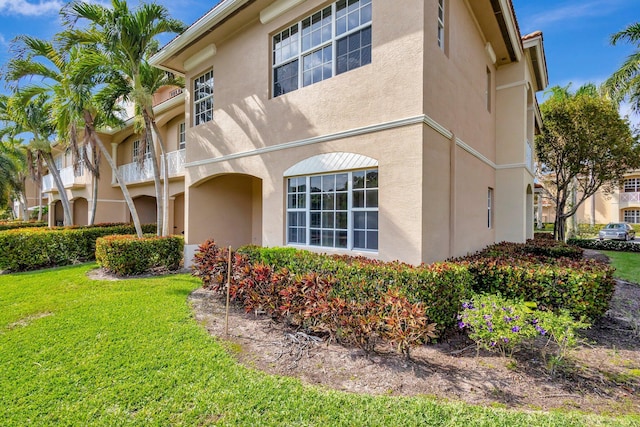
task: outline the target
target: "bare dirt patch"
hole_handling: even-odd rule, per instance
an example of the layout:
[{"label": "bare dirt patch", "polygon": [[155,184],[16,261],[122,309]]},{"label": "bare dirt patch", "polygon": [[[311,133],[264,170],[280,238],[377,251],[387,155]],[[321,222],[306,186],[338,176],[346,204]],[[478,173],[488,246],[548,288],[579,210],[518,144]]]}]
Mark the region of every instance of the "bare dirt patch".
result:
[{"label": "bare dirt patch", "polygon": [[229,317],[229,336],[225,335],[225,303],[216,293],[200,288],[191,294],[190,299],[196,320],[205,326],[211,335],[221,338],[239,361],[247,366],[273,374],[296,377],[309,384],[315,384],[349,392],[382,395],[425,395],[475,404],[504,406],[510,408],[549,410],[555,408],[575,409],[592,412],[618,414],[640,412],[640,335],[632,323],[640,318],[640,286],[619,281],[611,308],[606,316],[582,334],[582,344],[572,351],[570,359],[562,364],[554,376],[549,373],[548,364],[551,356],[544,353],[544,341],[510,359],[483,351],[477,352],[475,345],[462,335],[434,345],[426,345],[412,350],[411,361],[384,348],[368,355],[358,349],[348,348],[288,329],[266,317],[245,312],[237,307],[231,307]]}]

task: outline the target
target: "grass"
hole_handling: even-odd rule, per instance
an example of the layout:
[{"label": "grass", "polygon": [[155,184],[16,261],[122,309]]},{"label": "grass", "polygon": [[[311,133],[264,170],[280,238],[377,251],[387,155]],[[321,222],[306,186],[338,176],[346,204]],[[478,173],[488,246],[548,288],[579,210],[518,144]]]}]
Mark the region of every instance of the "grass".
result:
[{"label": "grass", "polygon": [[497,407],[481,407],[435,400],[427,397],[404,398],[348,394],[304,385],[297,380],[266,375],[241,366],[192,317],[186,300],[189,293],[200,284],[188,274],[110,282],[89,280],[85,273],[96,265],[91,264],[43,271],[0,276],[0,418],[3,426],[48,425],[72,426],[81,425],[103,426],[124,425],[164,426],[171,425],[351,426],[356,425],[386,426],[417,425],[452,426],[631,426],[640,424],[640,416],[607,417],[571,412],[516,412]]},{"label": "grass", "polygon": [[640,253],[609,251],[602,251],[605,255],[609,257],[611,261],[611,265],[616,268],[615,276],[629,282],[640,284]]}]

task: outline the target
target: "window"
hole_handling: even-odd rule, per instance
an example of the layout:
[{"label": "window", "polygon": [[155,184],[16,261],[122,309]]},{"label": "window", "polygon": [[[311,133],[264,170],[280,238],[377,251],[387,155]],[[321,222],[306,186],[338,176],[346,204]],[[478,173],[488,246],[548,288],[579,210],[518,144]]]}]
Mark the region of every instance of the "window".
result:
[{"label": "window", "polygon": [[277,97],[302,87],[307,86],[370,63],[371,59],[371,40],[372,0],[341,0],[311,15],[273,36],[272,54],[273,74],[273,96]]},{"label": "window", "polygon": [[437,34],[437,38],[438,46],[441,50],[445,51],[445,0],[438,0],[438,13]]},{"label": "window", "polygon": [[378,250],[378,169],[365,170],[291,178],[287,178],[287,243],[329,248]]},{"label": "window", "polygon": [[489,229],[493,228],[492,208],[493,206],[493,190],[492,188],[488,188],[487,197],[487,225]]},{"label": "window", "polygon": [[211,121],[213,117],[213,101],[214,103],[213,92],[214,83],[213,74],[213,70],[210,70],[194,79],[193,84],[193,104],[194,126]]},{"label": "window", "polygon": [[625,179],[624,182],[624,192],[640,192],[640,178],[633,178],[629,179]]},{"label": "window", "polygon": [[[141,155],[140,142],[140,140],[135,140],[133,143],[133,150],[132,154],[133,160],[134,162],[139,160]],[[144,158],[147,159],[151,158],[151,152],[150,141],[147,139],[145,146],[144,154]]]},{"label": "window", "polygon": [[640,223],[640,210],[627,210],[625,211],[624,212],[624,220],[625,222],[637,224]]},{"label": "window", "polygon": [[491,102],[492,80],[492,76],[491,71],[488,66],[486,69],[486,106],[488,111],[491,112]]},{"label": "window", "polygon": [[183,122],[179,124],[178,129],[178,149],[180,150],[185,149],[186,145],[186,131],[185,122]]},{"label": "window", "polygon": [[63,165],[63,158],[61,155],[54,158],[54,163],[55,167],[57,170],[61,170]]}]

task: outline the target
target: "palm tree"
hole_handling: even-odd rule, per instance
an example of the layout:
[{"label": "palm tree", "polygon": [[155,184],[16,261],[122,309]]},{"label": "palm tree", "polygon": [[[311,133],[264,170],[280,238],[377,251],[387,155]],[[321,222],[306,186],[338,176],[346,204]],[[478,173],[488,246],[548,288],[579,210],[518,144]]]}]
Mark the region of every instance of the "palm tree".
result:
[{"label": "palm tree", "polygon": [[27,218],[27,207],[25,193],[25,187],[26,175],[24,174],[26,161],[24,153],[20,148],[22,140],[9,137],[11,138],[0,140],[0,206],[7,206],[12,200],[16,200],[20,203],[23,218]]},{"label": "palm tree", "polygon": [[620,67],[605,83],[604,87],[608,93],[615,101],[620,102],[625,99],[628,99],[632,108],[636,113],[640,113],[640,23],[635,23],[630,25],[621,31],[611,36],[611,44],[615,45],[619,42],[626,42],[636,45],[636,51],[629,56]]},{"label": "palm tree", "polygon": [[[22,35],[18,40],[22,43],[22,52],[27,56],[14,58],[8,64],[8,79],[16,81],[28,76],[38,76],[44,79],[42,84],[29,86],[26,90],[33,94],[50,94],[54,100],[52,114],[59,137],[63,143],[70,145],[74,158],[74,166],[84,164],[92,174],[93,190],[90,224],[94,222],[98,196],[98,189],[100,154],[104,156],[119,184],[128,207],[138,236],[142,237],[142,230],[135,205],[115,163],[95,130],[96,125],[114,124],[116,119],[111,110],[104,111],[96,107],[96,99],[93,94],[94,89],[104,78],[104,74],[96,64],[104,64],[105,58],[94,52],[76,47],[72,47],[65,53],[66,49],[56,48],[53,43]],[[83,140],[81,145],[78,140],[79,128],[83,128]],[[87,73],[87,69],[95,70],[95,74]]]},{"label": "palm tree", "polygon": [[[145,59],[151,50],[157,48],[155,37],[161,34],[182,32],[185,28],[183,22],[170,18],[166,7],[154,3],[141,5],[134,10],[130,10],[125,0],[111,0],[111,8],[97,4],[87,3],[82,0],[73,0],[62,9],[61,13],[65,22],[69,29],[62,34],[69,44],[85,43],[98,48],[108,58],[108,62],[127,84],[129,92],[122,98],[128,98],[135,103],[137,112],[141,115],[144,123],[144,140],[152,137],[153,128],[150,117],[153,117],[152,98],[153,94],[149,87],[145,87],[142,73],[146,63]],[[162,234],[166,229],[163,225],[165,200],[161,191],[160,176],[154,143],[150,143],[151,162],[153,169],[157,208],[157,233]],[[75,24],[80,20],[89,21],[89,27],[85,29],[75,29]],[[161,143],[161,152],[165,152]]]},{"label": "palm tree", "polygon": [[30,133],[32,136],[28,144],[30,150],[43,158],[57,188],[63,209],[63,224],[67,226],[72,225],[70,205],[62,179],[53,158],[51,140],[55,134],[55,127],[50,119],[52,111],[51,99],[44,94],[33,95],[32,93],[16,91],[7,101],[5,114],[7,119],[14,124],[14,135],[22,133]]}]

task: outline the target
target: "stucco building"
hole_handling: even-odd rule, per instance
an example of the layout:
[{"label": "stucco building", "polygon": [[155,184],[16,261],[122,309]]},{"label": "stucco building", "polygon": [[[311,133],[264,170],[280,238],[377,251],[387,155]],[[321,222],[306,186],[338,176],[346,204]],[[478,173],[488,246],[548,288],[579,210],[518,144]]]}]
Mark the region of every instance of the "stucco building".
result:
[{"label": "stucco building", "polygon": [[[198,244],[213,237],[220,245],[292,246],[326,252],[361,254],[386,260],[398,259],[411,263],[430,262],[475,251],[495,241],[522,241],[533,236],[534,215],[533,137],[541,122],[535,95],[548,85],[542,33],[521,36],[510,0],[406,0],[401,3],[381,0],[224,0],[150,59],[154,65],[185,77],[186,90],[157,104],[157,117],[169,149],[176,152],[176,170],[170,173],[172,228],[185,234],[187,262]],[[132,173],[126,179],[138,204],[153,213],[153,181],[132,163],[137,141],[130,126],[123,130],[101,133],[121,167]],[[128,213],[107,166],[102,166],[106,176],[100,181],[99,221],[128,220]],[[91,197],[86,187],[68,187],[75,208]]]}]

